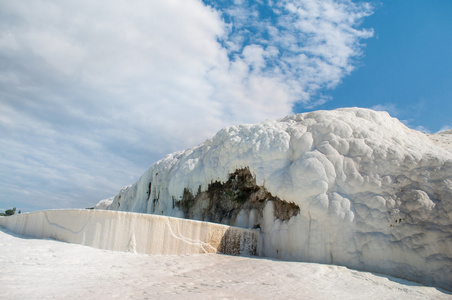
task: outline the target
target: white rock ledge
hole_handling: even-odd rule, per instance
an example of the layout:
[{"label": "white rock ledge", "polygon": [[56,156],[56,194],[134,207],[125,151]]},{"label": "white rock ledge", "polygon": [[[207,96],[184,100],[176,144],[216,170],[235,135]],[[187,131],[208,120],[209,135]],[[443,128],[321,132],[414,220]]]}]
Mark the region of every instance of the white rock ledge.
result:
[{"label": "white rock ledge", "polygon": [[91,210],[48,210],[5,217],[0,217],[0,225],[15,233],[34,238],[49,238],[65,242],[74,243],[101,249],[149,254],[166,254],[177,255],[211,253],[219,253],[237,255],[256,255],[258,251],[259,231],[204,222],[154,215],[113,211]]}]

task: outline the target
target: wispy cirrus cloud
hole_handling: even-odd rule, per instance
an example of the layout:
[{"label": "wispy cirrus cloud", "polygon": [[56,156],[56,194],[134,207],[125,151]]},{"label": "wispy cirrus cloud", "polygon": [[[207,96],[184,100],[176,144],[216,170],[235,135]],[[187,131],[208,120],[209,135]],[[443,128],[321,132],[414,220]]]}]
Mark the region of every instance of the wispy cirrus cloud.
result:
[{"label": "wispy cirrus cloud", "polygon": [[290,114],[295,103],[312,106],[323,97],[311,98],[322,88],[334,88],[354,67],[356,58],[362,54],[362,40],[371,36],[373,31],[359,28],[360,21],[371,13],[372,8],[367,4],[341,0],[257,2],[233,1],[217,2],[189,0],[152,1],[136,0],[90,1],[66,2],[49,0],[29,1],[4,0],[0,4],[0,193],[2,206],[13,205],[32,208],[83,207],[114,194],[124,185],[131,183],[152,163],[167,153],[195,145],[225,126],[244,122],[249,123]]},{"label": "wispy cirrus cloud", "polygon": [[388,112],[391,116],[396,117],[400,115],[401,113],[400,109],[398,108],[396,104],[392,103],[386,103],[384,104],[380,104],[372,106],[371,109],[378,111],[384,111]]},{"label": "wispy cirrus cloud", "polygon": [[452,126],[448,125],[446,125],[442,127],[438,132],[447,131],[452,130]]}]

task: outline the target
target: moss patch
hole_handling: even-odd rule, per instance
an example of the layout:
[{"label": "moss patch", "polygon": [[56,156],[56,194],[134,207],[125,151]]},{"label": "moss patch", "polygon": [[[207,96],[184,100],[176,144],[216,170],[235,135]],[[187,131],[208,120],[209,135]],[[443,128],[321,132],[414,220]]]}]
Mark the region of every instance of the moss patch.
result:
[{"label": "moss patch", "polygon": [[263,187],[257,186],[256,181],[248,168],[242,168],[229,175],[228,179],[225,183],[214,182],[209,185],[207,191],[201,192],[199,187],[197,194],[193,195],[188,189],[185,189],[181,200],[173,199],[174,206],[179,208],[184,214],[184,218],[195,219],[199,219],[212,222],[226,224],[230,225],[234,223],[238,215],[242,211],[249,212],[254,209],[255,215],[255,223],[252,227],[258,228],[262,216],[262,211],[268,201],[274,201],[275,217],[283,221],[288,220],[299,213],[299,207],[293,203],[289,203],[272,195]]}]

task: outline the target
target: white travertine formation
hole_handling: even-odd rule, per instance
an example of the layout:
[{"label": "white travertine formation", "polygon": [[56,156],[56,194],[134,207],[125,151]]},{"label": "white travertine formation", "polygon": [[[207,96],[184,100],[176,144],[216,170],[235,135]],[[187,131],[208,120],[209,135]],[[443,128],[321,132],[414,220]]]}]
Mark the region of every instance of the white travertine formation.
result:
[{"label": "white travertine formation", "polygon": [[94,207],[94,209],[98,209],[103,210],[107,209],[108,206],[110,206],[114,199],[114,197],[110,197],[112,198],[105,199],[98,202]]},{"label": "white travertine formation", "polygon": [[0,217],[0,226],[4,227],[13,232],[30,237],[41,238],[50,238],[61,241],[89,246],[96,248],[145,254],[177,254],[181,255],[190,254],[215,253],[251,255],[256,255],[258,250],[259,235],[258,231],[211,223],[153,215],[101,210],[49,210],[4,217]]},{"label": "white travertine formation", "polygon": [[[452,289],[452,154],[437,141],[433,143],[427,135],[410,129],[384,112],[355,108],[320,111],[290,116],[277,121],[268,120],[254,125],[242,125],[225,128],[199,146],[167,156],[145,172],[137,183],[122,190],[107,209],[150,213],[184,217],[184,211],[174,203],[183,198],[187,191],[194,195],[207,191],[212,182],[226,183],[229,175],[240,169],[247,168],[256,179],[256,184],[263,187],[274,196],[299,207],[299,213],[284,221],[275,216],[275,202],[267,201],[259,217],[254,210],[242,211],[230,225],[251,226],[259,221],[263,240],[263,255],[283,259],[337,264],[364,270],[375,271]],[[199,209],[200,217],[207,206],[198,203],[194,209]]]}]

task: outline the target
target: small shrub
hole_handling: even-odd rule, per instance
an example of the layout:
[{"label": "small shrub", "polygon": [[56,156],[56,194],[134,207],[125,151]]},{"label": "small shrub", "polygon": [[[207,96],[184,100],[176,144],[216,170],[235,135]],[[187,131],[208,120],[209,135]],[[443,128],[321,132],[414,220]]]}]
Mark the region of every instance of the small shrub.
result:
[{"label": "small shrub", "polygon": [[[16,210],[15,206],[13,209],[9,209],[4,212],[5,213],[0,213],[0,216],[10,216],[15,214]],[[19,213],[21,213],[20,210]]]}]

